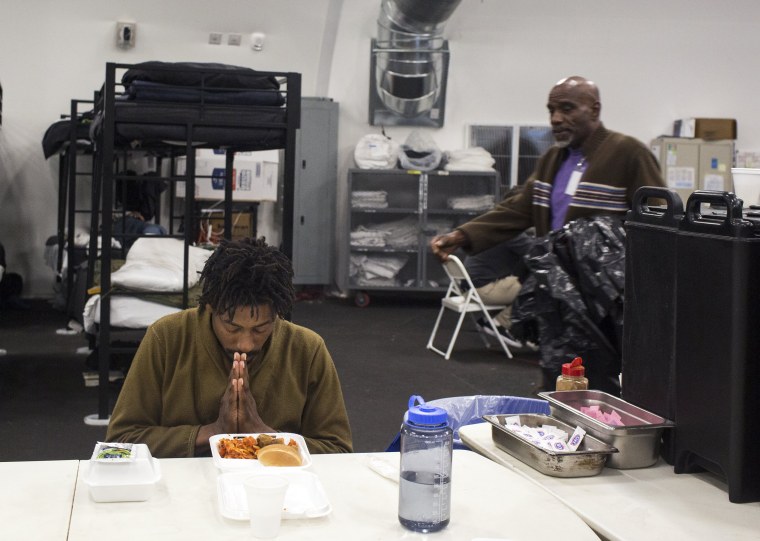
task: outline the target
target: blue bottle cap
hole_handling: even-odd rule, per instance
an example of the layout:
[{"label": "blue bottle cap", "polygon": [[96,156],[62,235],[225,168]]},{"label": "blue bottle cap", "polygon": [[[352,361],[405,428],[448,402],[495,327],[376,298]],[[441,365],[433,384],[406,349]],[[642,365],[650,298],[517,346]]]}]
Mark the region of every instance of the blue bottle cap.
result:
[{"label": "blue bottle cap", "polygon": [[[422,397],[418,395],[412,395],[409,400],[408,406],[407,421],[412,424],[430,426],[442,426],[447,424],[448,418],[447,411],[439,407],[427,405]],[[419,405],[415,406],[416,401]]]}]

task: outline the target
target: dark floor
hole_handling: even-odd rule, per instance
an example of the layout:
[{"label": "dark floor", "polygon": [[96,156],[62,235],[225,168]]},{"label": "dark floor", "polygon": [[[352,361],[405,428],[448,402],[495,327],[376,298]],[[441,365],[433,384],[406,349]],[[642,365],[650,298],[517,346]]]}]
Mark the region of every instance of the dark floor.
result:
[{"label": "dark floor", "polygon": [[[318,332],[325,340],[338,369],[352,426],[355,452],[383,451],[397,432],[410,395],[419,394],[427,400],[444,397],[481,394],[529,396],[540,380],[536,354],[517,354],[510,361],[499,348],[487,349],[467,321],[449,361],[425,348],[439,305],[438,298],[412,298],[376,295],[367,307],[359,308],[350,300],[336,298],[298,301],[293,313],[293,320]],[[43,300],[30,301],[28,310],[0,310],[0,347],[8,351],[0,359],[0,461],[88,458],[95,443],[105,438],[106,427],[85,425],[84,416],[97,413],[98,387],[85,387],[82,373],[86,368],[86,354],[78,354],[76,349],[88,346],[83,335],[65,335],[55,332],[66,327],[67,318]],[[453,313],[443,320],[449,328],[453,327]],[[118,385],[114,383],[111,395],[116,396]]]}]

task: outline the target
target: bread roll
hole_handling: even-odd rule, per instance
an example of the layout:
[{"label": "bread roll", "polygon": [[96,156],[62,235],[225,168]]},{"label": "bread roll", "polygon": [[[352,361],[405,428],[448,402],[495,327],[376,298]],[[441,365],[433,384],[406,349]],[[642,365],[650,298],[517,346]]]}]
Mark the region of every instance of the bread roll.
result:
[{"label": "bread roll", "polygon": [[299,452],[297,448],[289,445],[281,444],[270,444],[257,451],[257,457],[262,465],[267,466],[292,467],[302,465],[302,460]]}]

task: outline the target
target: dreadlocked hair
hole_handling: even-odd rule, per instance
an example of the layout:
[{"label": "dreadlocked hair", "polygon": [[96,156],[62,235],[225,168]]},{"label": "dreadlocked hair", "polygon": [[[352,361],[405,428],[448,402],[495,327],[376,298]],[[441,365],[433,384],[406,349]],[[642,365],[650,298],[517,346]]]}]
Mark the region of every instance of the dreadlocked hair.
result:
[{"label": "dreadlocked hair", "polygon": [[208,304],[214,313],[227,315],[232,319],[236,310],[241,307],[251,307],[252,312],[259,306],[270,305],[273,313],[283,318],[290,313],[295,299],[295,290],[292,282],[293,272],[290,260],[279,250],[266,244],[265,238],[257,239],[250,238],[233,241],[222,240],[219,246],[208,259],[201,274],[202,292],[198,299],[200,309],[204,310]]}]

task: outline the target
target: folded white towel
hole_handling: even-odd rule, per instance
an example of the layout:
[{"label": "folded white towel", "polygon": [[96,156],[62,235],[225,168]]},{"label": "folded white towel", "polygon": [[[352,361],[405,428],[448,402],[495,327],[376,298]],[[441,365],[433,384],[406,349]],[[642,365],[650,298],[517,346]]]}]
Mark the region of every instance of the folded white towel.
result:
[{"label": "folded white towel", "polygon": [[452,197],[447,200],[448,207],[452,209],[469,210],[486,210],[492,208],[495,200],[493,194],[485,194],[487,195],[471,196],[466,196]]}]

